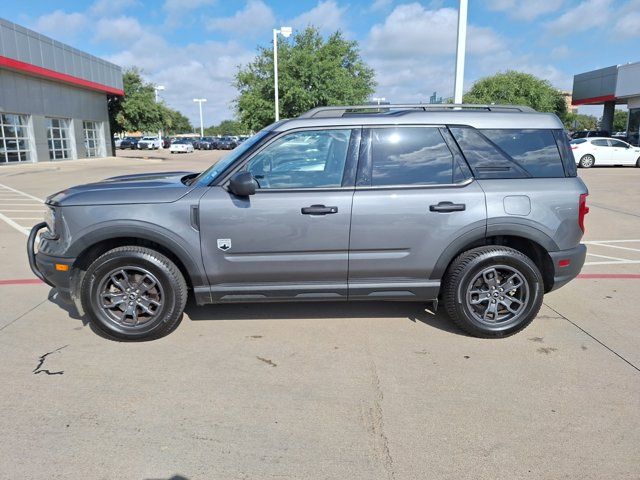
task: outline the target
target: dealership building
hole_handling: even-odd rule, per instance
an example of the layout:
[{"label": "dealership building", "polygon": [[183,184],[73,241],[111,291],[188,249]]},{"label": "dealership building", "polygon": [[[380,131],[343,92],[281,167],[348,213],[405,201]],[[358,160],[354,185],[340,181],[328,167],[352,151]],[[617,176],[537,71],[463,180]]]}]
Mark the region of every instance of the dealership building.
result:
[{"label": "dealership building", "polygon": [[579,74],[574,76],[572,99],[573,105],[603,105],[602,129],[612,133],[615,105],[627,104],[629,112],[629,118],[627,128],[627,137],[630,143],[639,146],[640,122],[640,61],[623,65],[617,65]]},{"label": "dealership building", "polygon": [[109,127],[107,103],[109,96],[123,96],[122,70],[119,66],[83,52],[8,21],[0,19],[0,165],[22,162],[40,162],[93,157],[112,156],[111,135]]}]

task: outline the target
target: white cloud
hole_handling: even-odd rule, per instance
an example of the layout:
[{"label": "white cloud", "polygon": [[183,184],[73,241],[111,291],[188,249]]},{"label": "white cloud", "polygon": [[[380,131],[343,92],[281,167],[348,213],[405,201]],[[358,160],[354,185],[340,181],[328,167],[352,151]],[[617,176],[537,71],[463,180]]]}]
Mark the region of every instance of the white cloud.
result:
[{"label": "white cloud", "polygon": [[264,34],[269,31],[275,26],[276,22],[272,9],[261,0],[249,0],[244,9],[237,11],[233,16],[229,17],[216,18],[207,25],[208,30],[220,30],[237,34]]},{"label": "white cloud", "polygon": [[51,13],[40,16],[29,26],[34,30],[45,35],[48,35],[57,40],[64,41],[68,41],[72,40],[80,33],[85,30],[90,26],[88,18],[85,14],[76,12],[68,13],[61,10],[56,10]]},{"label": "white cloud", "polygon": [[375,0],[372,4],[370,8],[370,10],[375,11],[385,10],[386,9],[392,5],[393,1],[394,0]]},{"label": "white cloud", "polygon": [[490,0],[486,2],[486,6],[489,10],[496,11],[503,11],[513,18],[529,21],[533,20],[538,17],[558,10],[563,5],[563,0]]},{"label": "white cloud", "polygon": [[611,12],[610,11],[612,0],[585,0],[578,5],[570,9],[558,18],[552,21],[547,23],[547,27],[550,32],[557,34],[567,34],[585,31],[605,25],[610,21]]},{"label": "white cloud", "polygon": [[136,40],[142,35],[143,31],[141,25],[135,18],[125,16],[121,16],[116,18],[102,18],[96,23],[94,41],[108,41],[117,45],[126,45]]},{"label": "white cloud", "polygon": [[286,22],[294,28],[303,29],[310,25],[317,27],[323,33],[332,33],[338,30],[344,31],[346,27],[344,15],[348,7],[340,7],[335,0],[320,1],[314,8]]},{"label": "white cloud", "polygon": [[570,49],[565,45],[560,45],[558,46],[553,48],[550,53],[551,58],[556,59],[561,59],[569,57],[571,53]]}]

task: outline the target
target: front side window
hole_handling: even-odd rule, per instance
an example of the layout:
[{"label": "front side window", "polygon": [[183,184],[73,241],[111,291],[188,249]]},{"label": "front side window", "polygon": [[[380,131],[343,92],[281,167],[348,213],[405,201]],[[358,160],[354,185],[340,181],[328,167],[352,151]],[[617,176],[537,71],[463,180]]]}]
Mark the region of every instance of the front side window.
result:
[{"label": "front side window", "polygon": [[260,189],[332,188],[341,186],[351,134],[351,129],[329,129],[325,130],[299,131],[284,135],[271,143],[253,157],[244,168],[251,173],[258,183]]},{"label": "front side window", "polygon": [[433,127],[399,127],[395,128],[371,128],[371,153],[372,167],[371,186],[417,185],[451,184],[453,180],[453,156],[439,130]]},{"label": "front side window", "polygon": [[50,160],[69,159],[73,158],[73,151],[71,142],[71,138],[69,126],[70,122],[68,119],[58,118],[47,118],[47,131],[49,151],[49,156]]},{"label": "front side window", "polygon": [[0,163],[9,163],[30,161],[30,156],[28,122],[26,115],[8,114],[4,113],[0,115]]}]

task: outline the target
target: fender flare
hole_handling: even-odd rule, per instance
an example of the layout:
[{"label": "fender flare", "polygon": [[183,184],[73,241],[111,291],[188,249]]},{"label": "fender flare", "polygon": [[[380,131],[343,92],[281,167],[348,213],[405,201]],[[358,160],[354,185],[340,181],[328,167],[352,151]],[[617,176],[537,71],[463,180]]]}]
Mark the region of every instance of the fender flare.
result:
[{"label": "fender flare", "polygon": [[[174,254],[184,266],[194,288],[200,286],[209,286],[200,255],[196,259],[192,253],[187,242],[173,232],[158,225],[140,221],[133,221],[129,220],[123,221],[116,220],[102,223],[98,226],[94,225],[91,229],[80,234],[77,238],[73,239],[67,251],[69,256],[76,258],[93,245],[106,240],[131,237],[156,243]],[[200,253],[198,244],[198,254]]]}]

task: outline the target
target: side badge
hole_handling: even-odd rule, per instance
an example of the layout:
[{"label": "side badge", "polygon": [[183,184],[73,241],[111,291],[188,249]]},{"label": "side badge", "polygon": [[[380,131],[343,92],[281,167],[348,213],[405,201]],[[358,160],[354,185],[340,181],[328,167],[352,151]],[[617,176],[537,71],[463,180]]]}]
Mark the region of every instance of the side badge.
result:
[{"label": "side badge", "polygon": [[231,239],[217,239],[217,248],[223,251],[226,251],[230,249],[232,245],[231,243]]}]

